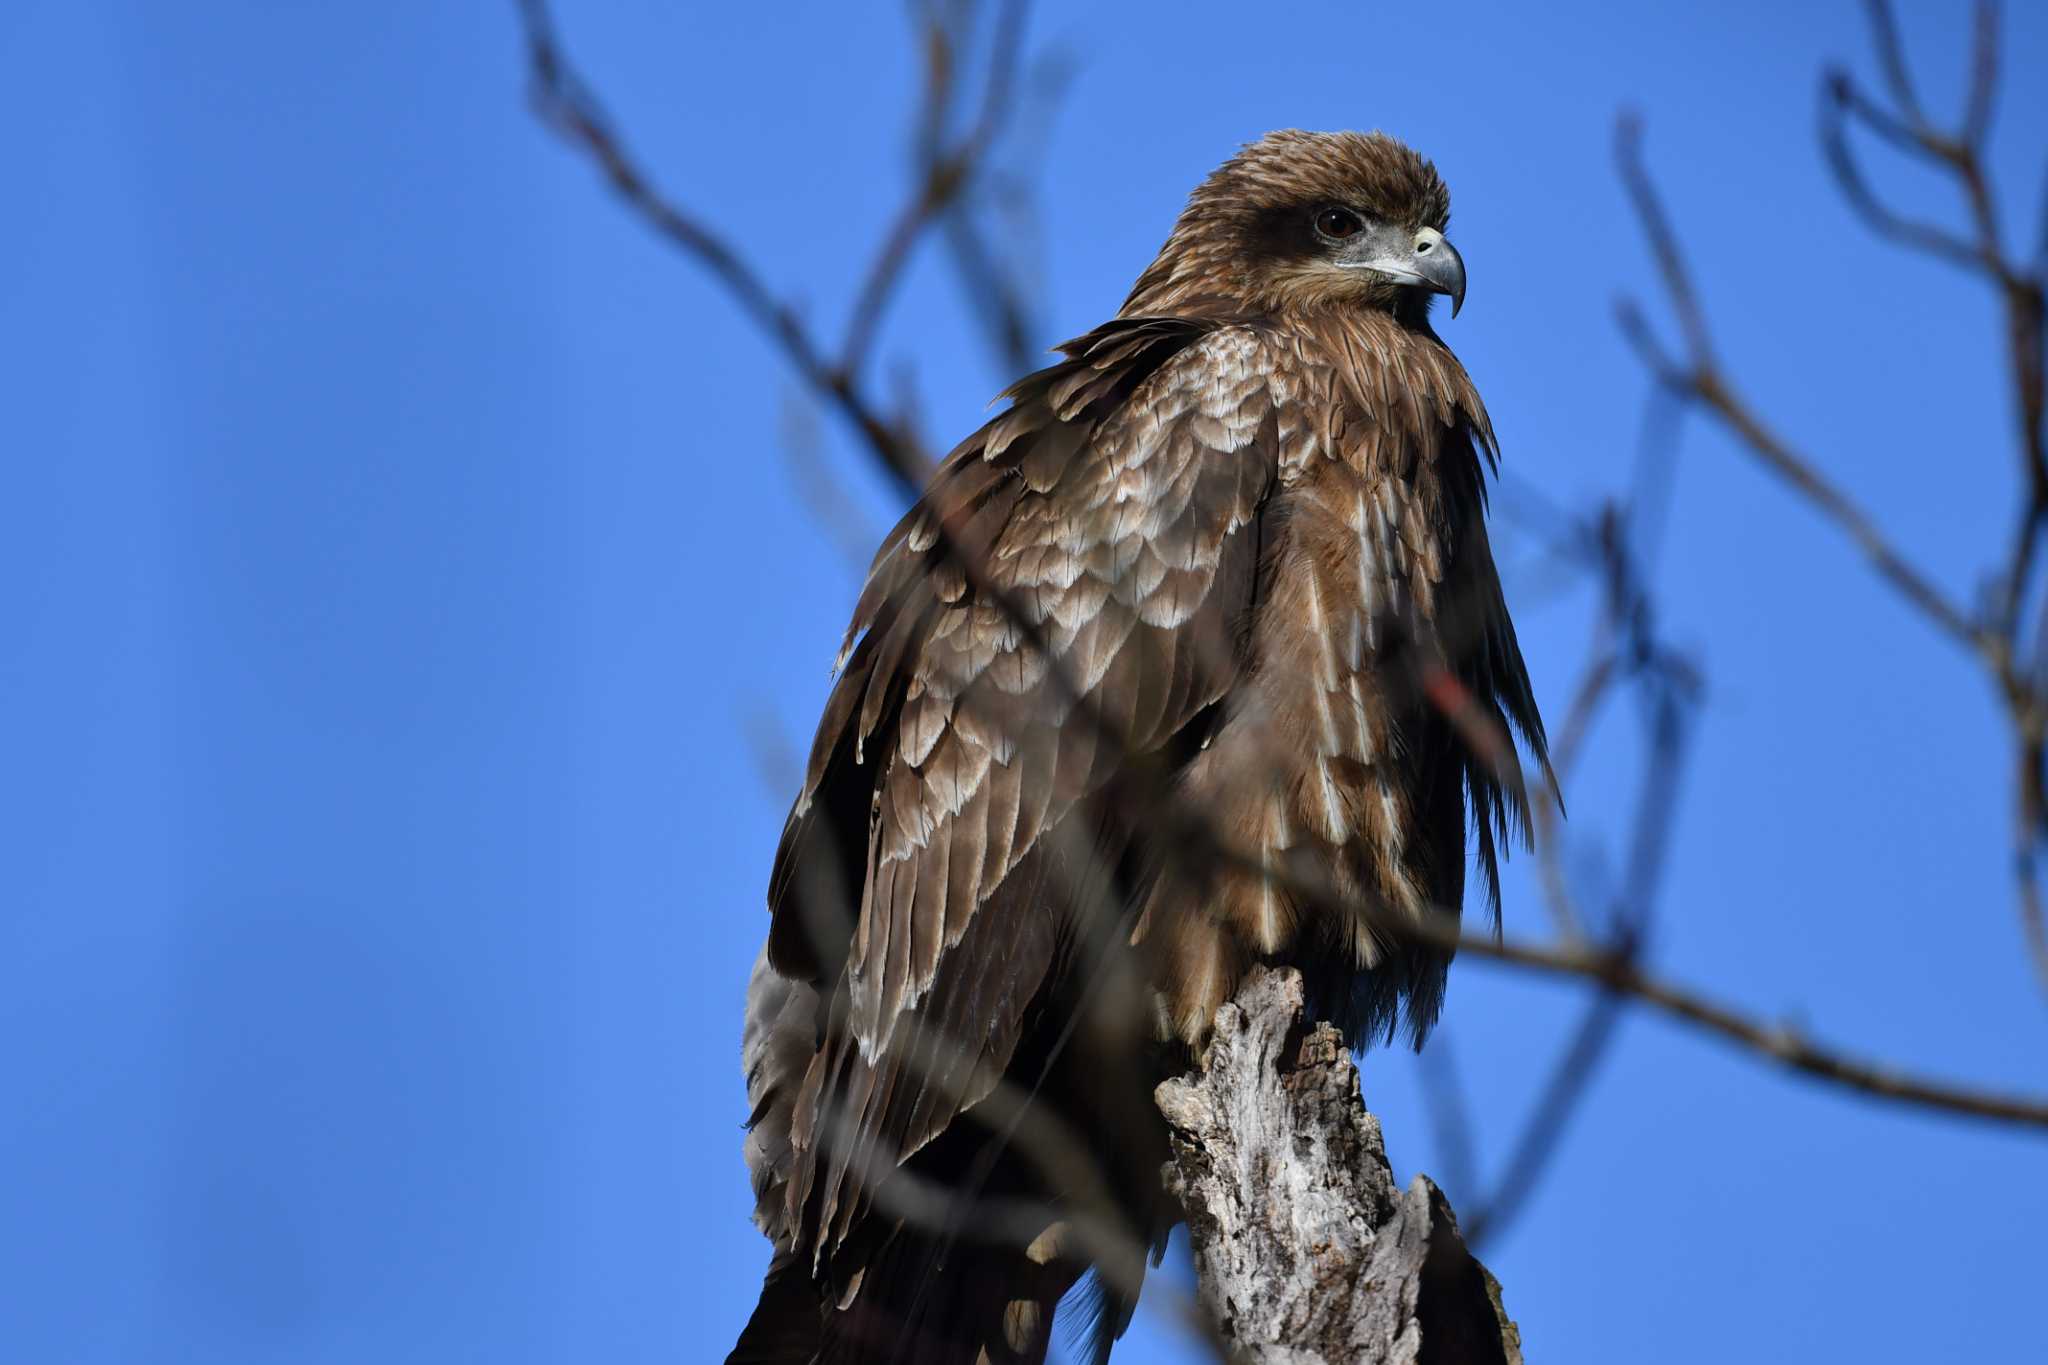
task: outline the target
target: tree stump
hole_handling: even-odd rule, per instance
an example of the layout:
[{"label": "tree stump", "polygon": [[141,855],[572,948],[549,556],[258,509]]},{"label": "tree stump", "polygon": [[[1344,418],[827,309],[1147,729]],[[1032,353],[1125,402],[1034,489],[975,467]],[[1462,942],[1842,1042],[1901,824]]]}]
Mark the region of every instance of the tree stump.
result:
[{"label": "tree stump", "polygon": [[1395,1185],[1378,1122],[1363,1104],[1356,1067],[1335,1028],[1305,1023],[1303,983],[1297,971],[1259,968],[1218,1013],[1212,1043],[1194,1071],[1159,1085],[1154,1095],[1173,1132],[1166,1181],[1186,1213],[1203,1302],[1234,1359],[1265,1365],[1522,1365],[1519,1332],[1504,1310],[1499,1284],[1465,1246],[1445,1195],[1423,1174],[1402,1191]]}]

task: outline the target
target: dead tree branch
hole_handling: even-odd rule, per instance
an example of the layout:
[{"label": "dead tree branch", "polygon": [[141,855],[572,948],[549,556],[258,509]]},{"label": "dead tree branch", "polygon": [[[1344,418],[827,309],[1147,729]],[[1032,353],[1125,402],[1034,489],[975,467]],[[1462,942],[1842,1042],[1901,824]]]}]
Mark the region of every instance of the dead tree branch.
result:
[{"label": "dead tree branch", "polygon": [[1395,1185],[1377,1122],[1363,1104],[1356,1070],[1337,1030],[1305,1021],[1301,977],[1291,970],[1256,969],[1218,1014],[1213,1042],[1194,1071],[1160,1085],[1155,1097],[1174,1134],[1167,1183],[1186,1211],[1203,1299],[1234,1360],[1292,1365],[1520,1365],[1520,1335],[1504,1309],[1498,1282],[1466,1249],[1449,1204],[1427,1177],[1418,1175],[1405,1192]]}]

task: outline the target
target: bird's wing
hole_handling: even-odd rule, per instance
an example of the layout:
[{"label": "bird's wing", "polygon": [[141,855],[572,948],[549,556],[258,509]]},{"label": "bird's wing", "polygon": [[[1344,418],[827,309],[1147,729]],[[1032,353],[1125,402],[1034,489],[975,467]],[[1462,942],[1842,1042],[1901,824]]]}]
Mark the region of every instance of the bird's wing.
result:
[{"label": "bird's wing", "polygon": [[1130,755],[1159,750],[1226,693],[1238,666],[1238,636],[1259,576],[1258,516],[1284,445],[1308,438],[1291,424],[1281,352],[1254,328],[1167,319],[1122,319],[1067,345],[1069,359],[1014,386],[1014,404],[948,457],[924,498],[880,548],[849,632],[843,672],[829,702],[771,880],[771,961],[835,994],[797,1110],[789,1201],[792,1226],[824,1256],[842,1236],[872,1185],[989,1093],[1010,1062],[1028,1006],[1047,978],[1092,834],[1060,838],[1062,819],[1099,791]]}]

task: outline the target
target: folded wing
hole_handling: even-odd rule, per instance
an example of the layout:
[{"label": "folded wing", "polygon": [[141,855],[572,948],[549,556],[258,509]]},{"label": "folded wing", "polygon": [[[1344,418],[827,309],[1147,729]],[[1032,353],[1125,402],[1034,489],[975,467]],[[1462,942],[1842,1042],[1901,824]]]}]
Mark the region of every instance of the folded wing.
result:
[{"label": "folded wing", "polygon": [[814,984],[823,1000],[820,1045],[795,1100],[778,1218],[821,1264],[864,1209],[876,1183],[987,1096],[1011,1063],[1030,1006],[1046,987],[1083,886],[1102,879],[1087,863],[1100,844],[1086,809],[1127,762],[1171,748],[1233,685],[1260,570],[1260,515],[1284,446],[1307,438],[1288,426],[1285,380],[1268,339],[1252,328],[1181,319],[1121,319],[1066,345],[1067,360],[1014,386],[1013,406],[956,449],[875,557],[772,878],[769,959],[779,973]]}]

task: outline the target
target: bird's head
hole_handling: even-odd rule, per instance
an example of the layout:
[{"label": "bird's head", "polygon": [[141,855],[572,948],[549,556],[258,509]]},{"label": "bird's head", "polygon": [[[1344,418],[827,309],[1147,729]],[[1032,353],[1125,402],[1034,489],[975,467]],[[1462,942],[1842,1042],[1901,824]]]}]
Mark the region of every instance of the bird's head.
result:
[{"label": "bird's head", "polygon": [[1449,194],[1431,163],[1397,140],[1380,133],[1283,131],[1271,132],[1223,164],[1195,190],[1159,256],[1140,279],[1124,309],[1125,316],[1225,306],[1263,313],[1332,306],[1372,307],[1414,322],[1425,320],[1433,294],[1449,294],[1454,317],[1466,290],[1463,261],[1443,233],[1449,218]]}]

